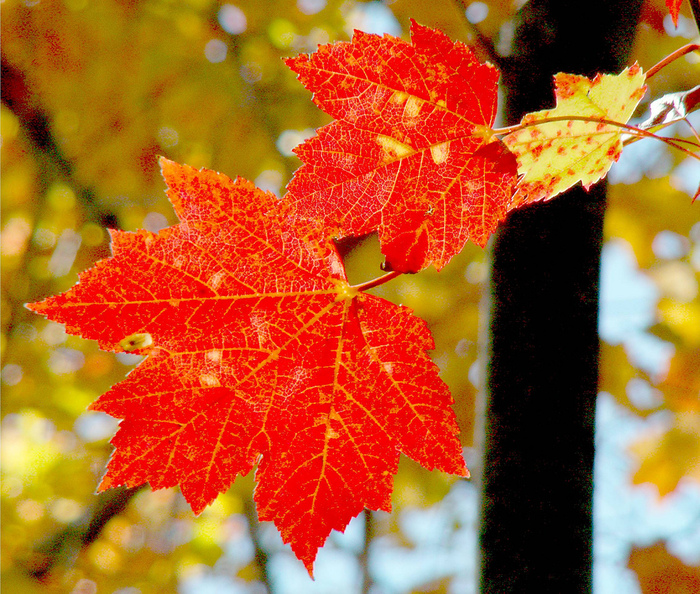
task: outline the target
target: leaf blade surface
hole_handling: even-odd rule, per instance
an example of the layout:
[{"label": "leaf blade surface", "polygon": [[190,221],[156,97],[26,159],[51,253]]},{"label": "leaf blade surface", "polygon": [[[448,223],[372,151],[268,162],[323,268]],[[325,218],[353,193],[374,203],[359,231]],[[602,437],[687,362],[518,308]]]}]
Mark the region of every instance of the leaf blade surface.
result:
[{"label": "leaf blade surface", "polygon": [[[580,181],[585,188],[602,179],[622,152],[622,128],[600,122],[575,120],[581,117],[600,118],[626,124],[646,91],[644,73],[636,64],[617,75],[598,75],[592,80],[582,76],[560,73],[555,76],[556,108],[527,114],[520,124],[534,124],[511,133],[503,141],[516,156],[520,178],[510,208],[553,198]],[[535,124],[540,120],[560,117],[573,119]]]},{"label": "leaf blade surface", "polygon": [[426,325],[407,309],[350,288],[333,242],[315,227],[285,218],[276,198],[246,181],[161,160],[169,197],[182,223],[157,233],[112,231],[113,256],[80,275],[80,282],[66,293],[30,305],[30,309],[66,325],[68,332],[97,340],[104,350],[133,352],[149,356],[123,380],[90,406],[123,420],[112,442],[115,450],[99,490],[122,485],[136,486],[148,481],[154,489],[178,485],[196,514],[257,464],[258,487],[255,496],[261,519],[272,520],[311,573],[315,555],[332,529],[342,530],[363,507],[390,510],[393,481],[401,451],[428,467],[466,475],[451,396],[425,351],[435,348]]},{"label": "leaf blade surface", "polygon": [[393,269],[413,273],[432,264],[440,270],[470,239],[482,247],[505,214],[515,180],[516,162],[504,145],[491,134],[496,111],[498,71],[489,64],[480,64],[468,46],[453,42],[444,34],[412,22],[412,44],[388,35],[380,37],[356,31],[352,42],[320,47],[312,56],[302,55],[287,61],[304,85],[314,92],[314,102],[337,120],[319,130],[317,135],[295,150],[304,163],[288,186],[287,201],[298,215],[313,219],[343,235],[360,235],[377,230],[385,257]]}]

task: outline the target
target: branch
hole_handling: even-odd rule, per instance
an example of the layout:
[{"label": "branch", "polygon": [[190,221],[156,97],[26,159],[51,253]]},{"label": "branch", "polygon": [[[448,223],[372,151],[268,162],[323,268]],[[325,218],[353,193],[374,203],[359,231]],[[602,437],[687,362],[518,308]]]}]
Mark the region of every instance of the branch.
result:
[{"label": "branch", "polygon": [[373,582],[369,570],[369,551],[371,543],[374,538],[375,534],[374,517],[372,511],[368,509],[364,509],[364,537],[363,548],[360,554],[359,559],[362,575],[362,594],[369,594],[372,590]]},{"label": "branch", "polygon": [[254,561],[259,573],[259,578],[266,588],[267,594],[274,594],[273,582],[270,580],[269,565],[269,557],[267,552],[262,545],[260,538],[260,524],[258,520],[255,504],[251,496],[244,500],[244,512],[248,522],[251,539],[253,543],[255,552]]},{"label": "branch", "polygon": [[497,52],[491,39],[484,35],[479,28],[466,17],[466,11],[468,6],[464,0],[454,0],[460,9],[460,13],[469,30],[476,36],[477,44],[487,53],[489,61],[490,61],[502,71],[504,67],[503,62],[503,57]]},{"label": "branch", "polygon": [[[77,197],[77,203],[85,220],[95,222],[101,227],[119,228],[119,220],[115,213],[102,207],[98,204],[94,190],[80,183],[74,176],[72,163],[62,152],[51,129],[50,118],[46,110],[38,104],[24,73],[12,65],[3,56],[2,63],[2,82],[1,91],[2,103],[18,118],[20,127],[30,144],[40,173],[37,196],[34,204],[32,237],[45,209],[46,192],[53,180],[60,180],[75,190]],[[10,313],[3,322],[3,328],[7,333],[9,342],[13,337],[13,330],[28,312],[22,306],[23,302],[43,292],[41,284],[34,284],[30,286],[33,294],[12,294]],[[30,241],[17,268],[18,271],[27,271],[29,262],[37,255],[35,245]],[[2,351],[2,366],[12,349],[8,348]]]},{"label": "branch", "polygon": [[700,0],[689,0],[691,8],[698,30],[700,31]]},{"label": "branch", "polygon": [[118,227],[118,218],[115,213],[98,205],[94,190],[82,184],[75,179],[72,165],[59,146],[51,129],[50,118],[46,111],[36,104],[35,96],[27,83],[25,74],[2,58],[2,103],[12,111],[18,119],[21,127],[37,154],[42,156],[47,162],[48,167],[39,167],[45,177],[55,177],[63,180],[76,190],[79,205],[83,208],[86,219],[97,223],[104,227]]},{"label": "branch", "polygon": [[68,564],[82,550],[98,538],[106,524],[115,516],[122,512],[136,493],[143,488],[143,485],[135,488],[120,487],[103,492],[96,496],[96,501],[91,514],[71,523],[35,546],[29,558],[22,563],[27,574],[32,578],[38,581],[43,581],[57,564]]}]

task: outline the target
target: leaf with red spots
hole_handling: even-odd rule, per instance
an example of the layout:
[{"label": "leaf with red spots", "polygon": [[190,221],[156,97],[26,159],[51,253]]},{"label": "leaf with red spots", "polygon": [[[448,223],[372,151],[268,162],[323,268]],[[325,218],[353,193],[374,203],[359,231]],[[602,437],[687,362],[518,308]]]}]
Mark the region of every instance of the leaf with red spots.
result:
[{"label": "leaf with red spots", "polygon": [[482,247],[505,215],[516,177],[516,161],[503,144],[491,134],[496,111],[498,71],[491,65],[479,63],[471,50],[463,43],[455,43],[442,33],[412,22],[412,43],[387,35],[381,37],[356,31],[352,41],[320,47],[316,54],[299,56],[286,61],[307,88],[314,92],[314,102],[336,119],[295,151],[305,164],[298,170],[288,188],[287,201],[299,216],[315,220],[340,235],[361,235],[377,230],[384,254],[393,270],[412,273],[433,264],[439,270],[471,240]]},{"label": "leaf with red spots", "polygon": [[80,275],[80,282],[67,292],[28,307],[66,326],[67,332],[98,341],[102,349],[149,355],[137,368],[90,407],[124,420],[112,442],[115,450],[99,490],[121,485],[136,486],[148,481],[154,490],[177,485],[197,514],[242,475],[258,464],[256,498],[260,519],[273,521],[308,569],[332,529],[342,530],[364,507],[388,511],[400,451],[429,468],[466,476],[450,394],[425,352],[435,347],[424,322],[412,316],[409,310],[349,287],[342,262],[331,240],[321,231],[282,216],[277,199],[246,181],[161,160],[169,196],[182,223],[155,234],[142,230],[135,233],[112,231],[113,256]]},{"label": "leaf with red spots", "polygon": [[[626,124],[646,91],[644,73],[636,64],[617,75],[598,75],[592,80],[582,76],[560,73],[555,76],[557,108],[526,114],[520,125],[530,124],[506,136],[503,141],[518,158],[518,171],[521,176],[511,207],[552,198],[580,181],[586,189],[604,177],[614,161],[618,159],[622,150],[621,134],[625,131],[621,127],[599,122],[583,121],[569,118],[599,118]],[[565,120],[536,124],[536,122],[548,118],[565,118]]]},{"label": "leaf with red spots", "polygon": [[678,22],[680,10],[683,0],[666,0],[666,5],[672,18],[675,27],[678,27]]}]

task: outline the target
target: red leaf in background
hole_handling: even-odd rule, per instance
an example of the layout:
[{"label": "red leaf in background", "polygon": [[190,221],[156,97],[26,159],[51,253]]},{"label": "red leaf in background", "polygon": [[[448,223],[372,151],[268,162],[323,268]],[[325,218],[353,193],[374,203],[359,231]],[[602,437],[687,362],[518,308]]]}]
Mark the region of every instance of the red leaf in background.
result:
[{"label": "red leaf in background", "polygon": [[412,23],[412,44],[388,35],[381,37],[356,31],[352,41],[322,47],[313,55],[301,55],[286,62],[313,93],[316,104],[337,120],[319,130],[317,135],[295,150],[304,163],[289,185],[287,200],[300,216],[311,218],[342,235],[362,235],[378,229],[382,250],[393,270],[412,273],[432,264],[440,270],[470,239],[482,247],[505,215],[516,177],[516,160],[502,143],[493,137],[491,129],[496,113],[498,71],[491,65],[479,63],[471,50],[461,42],[454,43],[443,33]]},{"label": "red leaf in background", "polygon": [[666,0],[666,5],[672,17],[673,22],[675,27],[679,26],[678,25],[678,21],[680,10],[683,0]]},{"label": "red leaf in background", "polygon": [[260,519],[273,521],[311,573],[313,559],[332,529],[342,530],[364,507],[388,510],[400,451],[429,468],[466,476],[450,394],[425,351],[435,347],[425,324],[407,309],[349,287],[342,262],[329,238],[309,225],[295,224],[279,214],[277,199],[240,178],[235,181],[213,171],[197,170],[162,159],[169,197],[182,223],[155,234],[142,230],[136,233],[112,231],[113,256],[80,275],[80,282],[66,293],[29,306],[33,310],[66,325],[67,332],[96,340],[104,350],[133,352],[149,356],[122,381],[97,400],[90,408],[124,419],[112,443],[116,447],[99,490],[121,485],[136,486],[148,481],[155,490],[178,485],[195,513],[201,512],[241,474],[246,474],[258,462],[256,498]]}]

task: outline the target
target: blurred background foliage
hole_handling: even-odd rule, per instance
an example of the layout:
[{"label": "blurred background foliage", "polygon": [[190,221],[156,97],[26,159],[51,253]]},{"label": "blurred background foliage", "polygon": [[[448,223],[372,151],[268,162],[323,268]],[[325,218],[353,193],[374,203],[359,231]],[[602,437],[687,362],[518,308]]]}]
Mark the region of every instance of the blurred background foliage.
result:
[{"label": "blurred background foliage", "polygon": [[[5,0],[2,4],[2,514],[2,585],[12,592],[52,591],[81,593],[218,592],[312,592],[307,576],[270,526],[258,526],[251,502],[253,479],[245,476],[196,519],[177,491],[115,490],[97,497],[93,493],[107,461],[116,420],[85,408],[138,363],[138,356],[110,354],[27,311],[22,305],[68,289],[83,269],[110,255],[107,228],[156,230],[177,223],[158,171],[157,156],[244,177],[280,195],[298,163],[291,149],[327,121],[281,58],[315,50],[318,44],[349,39],[353,28],[407,36],[410,18],[473,44],[475,24],[505,56],[520,0],[459,1],[248,0]],[[642,429],[626,446],[629,482],[653,491],[659,507],[684,484],[696,489],[700,478],[700,206],[689,201],[700,178],[696,164],[659,144],[644,141],[631,146],[611,175],[603,275],[601,391],[627,416],[642,419]],[[362,515],[343,536],[334,535],[318,558],[316,591],[360,592],[374,582],[377,592],[472,592],[475,496],[469,485],[403,460],[396,480],[395,513]],[[454,395],[468,463],[477,463],[472,447],[476,390],[481,363],[478,344],[480,301],[488,276],[488,254],[470,245],[443,272],[404,276],[374,291],[412,308],[430,324],[437,346],[433,355]],[[677,29],[672,28],[663,0],[647,0],[633,55],[645,69],[698,34],[686,6]],[[647,542],[631,551],[628,563],[644,593],[675,583],[675,592],[697,592],[698,569],[672,556],[664,544]],[[655,76],[638,115],[663,93],[686,90],[698,80],[698,59],[689,55]],[[381,259],[375,239],[367,238],[346,256],[353,283],[378,276]],[[690,138],[690,128],[678,124],[669,133]]]}]

